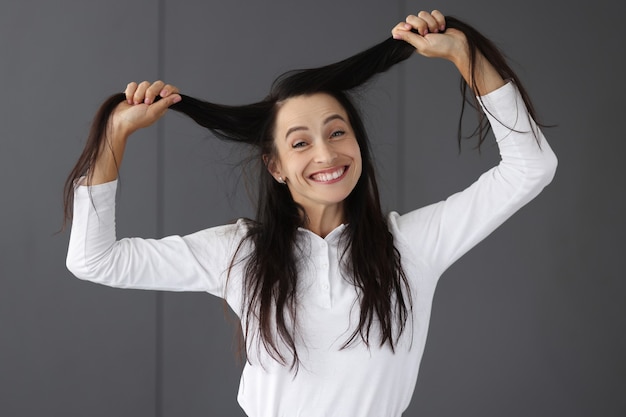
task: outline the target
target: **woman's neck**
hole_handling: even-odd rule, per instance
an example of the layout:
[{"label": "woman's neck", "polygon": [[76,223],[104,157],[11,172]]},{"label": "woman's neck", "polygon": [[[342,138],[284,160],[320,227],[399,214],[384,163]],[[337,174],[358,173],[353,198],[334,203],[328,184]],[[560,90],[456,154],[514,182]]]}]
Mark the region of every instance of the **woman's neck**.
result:
[{"label": "woman's neck", "polygon": [[331,206],[326,206],[306,207],[305,212],[307,217],[307,221],[304,225],[304,227],[323,238],[339,226],[345,222],[343,204],[339,204]]}]

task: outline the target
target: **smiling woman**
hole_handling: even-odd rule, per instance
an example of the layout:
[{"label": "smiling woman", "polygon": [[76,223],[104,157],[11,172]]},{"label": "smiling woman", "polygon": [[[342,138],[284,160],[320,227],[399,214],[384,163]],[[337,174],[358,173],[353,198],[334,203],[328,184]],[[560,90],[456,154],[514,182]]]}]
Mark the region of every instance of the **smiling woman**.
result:
[{"label": "smiling woman", "polygon": [[[534,112],[522,85],[494,45],[468,25],[434,11],[412,15],[392,29],[393,37],[353,57],[324,67],[289,73],[277,80],[265,100],[242,106],[222,106],[181,95],[176,87],[159,81],[128,84],[126,91],[107,100],[97,114],[86,147],[66,183],[66,218],[73,221],[66,265],[77,277],[116,287],[185,291],[205,291],[225,299],[241,319],[247,362],[242,375],[238,400],[249,416],[400,416],[410,403],[424,349],[434,291],[439,277],[447,268],[537,194],[552,180],[557,161],[534,120]],[[475,104],[485,110],[479,114],[481,142],[490,122],[503,160],[464,191],[438,203],[403,214],[382,212],[367,134],[349,92],[408,57],[416,51],[423,56],[444,58],[455,65],[469,87]],[[158,120],[170,108],[183,112],[224,140],[247,143],[257,149],[260,164],[256,218],[205,230],[186,236],[172,236],[159,240],[115,238],[115,196],[117,174],[127,140],[133,132]]]},{"label": "smiling woman", "polygon": [[281,105],[276,118],[275,135],[275,153],[268,158],[268,168],[276,179],[282,178],[288,187],[294,201],[303,208],[307,220],[306,227],[323,238],[324,236],[344,222],[343,203],[355,187],[361,175],[362,165],[359,144],[351,125],[347,113],[338,101],[329,94],[317,94],[293,97],[287,100]]}]

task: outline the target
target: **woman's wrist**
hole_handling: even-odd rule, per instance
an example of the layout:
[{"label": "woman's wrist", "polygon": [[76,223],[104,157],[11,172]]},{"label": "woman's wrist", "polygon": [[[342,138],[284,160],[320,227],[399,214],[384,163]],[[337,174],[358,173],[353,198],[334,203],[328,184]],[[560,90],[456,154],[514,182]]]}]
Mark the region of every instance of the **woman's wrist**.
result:
[{"label": "woman's wrist", "polygon": [[454,64],[466,82],[477,95],[485,95],[497,89],[505,84],[504,80],[493,66],[483,55],[480,51],[476,51],[474,57],[473,62],[471,62],[470,53],[466,43],[464,43],[464,50],[458,50],[450,59]]}]

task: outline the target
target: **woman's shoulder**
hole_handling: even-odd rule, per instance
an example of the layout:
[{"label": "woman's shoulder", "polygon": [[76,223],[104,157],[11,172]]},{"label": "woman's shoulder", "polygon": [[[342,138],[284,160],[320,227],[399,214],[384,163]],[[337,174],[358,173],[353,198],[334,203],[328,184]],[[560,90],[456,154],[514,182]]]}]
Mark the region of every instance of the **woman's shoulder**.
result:
[{"label": "woman's shoulder", "polygon": [[402,214],[397,211],[392,211],[387,215],[387,219],[390,231],[393,233],[403,232],[407,229],[413,229],[427,226],[439,212],[438,210],[443,202],[438,202],[414,209]]},{"label": "woman's shoulder", "polygon": [[255,226],[255,222],[245,218],[240,218],[231,222],[220,225],[208,227],[187,235],[189,237],[203,237],[208,239],[223,238],[239,238],[240,240],[248,235],[250,230]]},{"label": "woman's shoulder", "polygon": [[[250,229],[253,223],[246,219],[238,219],[230,223],[210,227],[182,236],[182,240],[186,243],[186,245],[198,258],[202,259],[212,265],[217,265],[230,262],[234,254],[246,255],[250,250]],[[177,240],[178,236],[173,236],[164,239],[170,239]]]}]

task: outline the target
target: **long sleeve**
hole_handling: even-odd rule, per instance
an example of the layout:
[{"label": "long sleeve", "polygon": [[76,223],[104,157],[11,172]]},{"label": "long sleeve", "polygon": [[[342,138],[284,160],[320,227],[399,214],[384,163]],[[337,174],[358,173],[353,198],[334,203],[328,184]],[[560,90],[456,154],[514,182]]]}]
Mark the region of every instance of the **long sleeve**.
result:
[{"label": "long sleeve", "polygon": [[501,160],[498,165],[485,173],[474,183],[463,191],[453,195],[444,201],[424,207],[401,216],[395,213],[390,216],[391,225],[417,259],[421,259],[437,277],[454,262],[493,231],[519,209],[539,194],[544,187],[552,181],[557,165],[557,159],[538,127],[530,118],[524,103],[515,85],[510,82],[482,98],[484,111],[488,118],[498,144]]},{"label": "long sleeve", "polygon": [[85,186],[77,186],[75,190],[74,215],[66,263],[69,270],[78,278],[114,287],[178,291],[205,291],[224,298],[224,286],[230,261],[245,232],[245,225],[241,223],[207,229],[187,236],[171,236],[161,239],[128,238],[117,240],[115,221],[115,197],[117,181],[89,187]]}]

